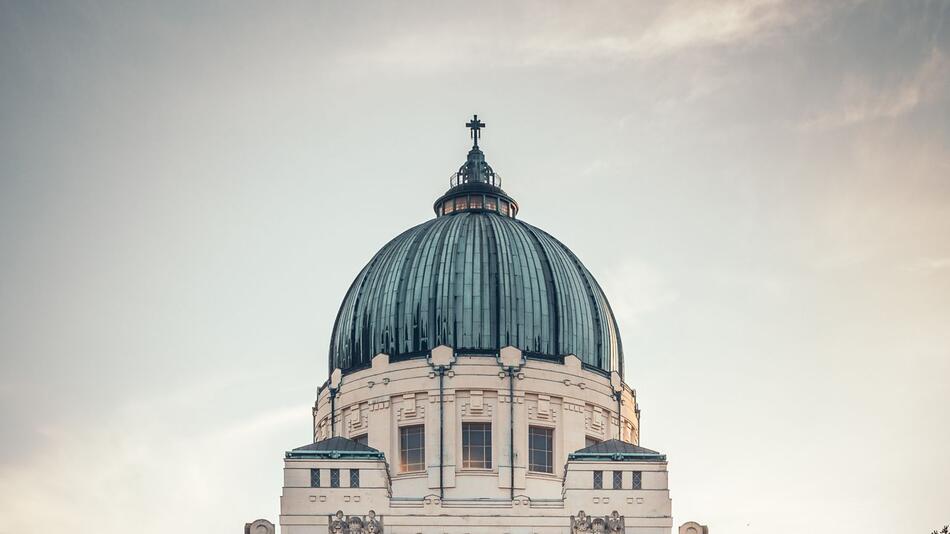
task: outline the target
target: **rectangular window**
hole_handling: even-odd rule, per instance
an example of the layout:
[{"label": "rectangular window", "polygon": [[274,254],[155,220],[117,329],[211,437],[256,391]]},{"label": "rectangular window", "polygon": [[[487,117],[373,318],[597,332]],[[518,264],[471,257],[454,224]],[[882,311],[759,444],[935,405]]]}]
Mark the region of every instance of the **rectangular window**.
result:
[{"label": "rectangular window", "polygon": [[499,203],[501,215],[502,214],[507,216],[509,213],[509,205],[507,201],[502,200]]},{"label": "rectangular window", "polygon": [[492,441],[491,424],[479,422],[467,422],[462,424],[462,454],[463,468],[468,469],[490,469],[492,466]]},{"label": "rectangular window", "polygon": [[593,489],[603,489],[603,471],[593,471]]},{"label": "rectangular window", "polygon": [[451,200],[447,201],[443,204],[443,213],[446,214],[452,213],[454,210],[454,202]]},{"label": "rectangular window", "polygon": [[350,439],[355,442],[363,445],[367,445],[368,447],[368,434],[361,434],[363,435],[356,436]]},{"label": "rectangular window", "polygon": [[481,208],[482,206],[482,197],[480,196],[471,196],[470,199],[470,207],[473,208]]},{"label": "rectangular window", "polygon": [[340,469],[330,469],[330,488],[340,488]]},{"label": "rectangular window", "polygon": [[634,471],[632,474],[632,489],[642,489],[642,472],[638,471]]},{"label": "rectangular window", "polygon": [[486,198],[485,202],[485,206],[487,210],[494,211],[496,210],[496,199],[494,198]]},{"label": "rectangular window", "polygon": [[545,473],[553,473],[553,429],[531,426],[529,429],[529,471]]},{"label": "rectangular window", "polygon": [[617,490],[622,489],[623,483],[622,484],[623,478],[623,471],[613,471],[613,489]]},{"label": "rectangular window", "polygon": [[468,208],[468,201],[467,197],[460,197],[455,199],[455,204],[456,210],[463,210]]},{"label": "rectangular window", "polygon": [[423,471],[425,468],[425,440],[424,425],[415,425],[400,428],[400,472],[406,472]]},{"label": "rectangular window", "polygon": [[585,447],[589,447],[597,444],[600,443],[600,440],[596,438],[590,436],[586,436],[585,441]]},{"label": "rectangular window", "polygon": [[320,487],[320,469],[310,469],[310,487],[316,488]]},{"label": "rectangular window", "polygon": [[349,474],[350,472],[350,488],[360,488],[360,471],[357,469],[350,469]]}]

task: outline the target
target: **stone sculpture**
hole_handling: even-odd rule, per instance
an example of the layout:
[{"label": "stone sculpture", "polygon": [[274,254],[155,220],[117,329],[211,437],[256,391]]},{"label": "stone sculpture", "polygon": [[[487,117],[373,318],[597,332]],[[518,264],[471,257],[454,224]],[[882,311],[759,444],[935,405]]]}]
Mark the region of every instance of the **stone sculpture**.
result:
[{"label": "stone sculpture", "polygon": [[625,531],[624,517],[620,515],[618,511],[614,510],[607,518],[607,530],[608,534],[623,534]]},{"label": "stone sculpture", "polygon": [[571,530],[572,534],[586,534],[591,532],[591,521],[590,519],[583,510],[578,512],[577,517],[571,515]]},{"label": "stone sculpture", "polygon": [[594,517],[588,516],[583,510],[578,512],[577,516],[571,516],[571,534],[623,534],[625,531],[625,524],[624,517],[620,515],[618,511],[614,510],[610,515],[601,517]]},{"label": "stone sculpture", "polygon": [[328,516],[328,530],[329,534],[383,534],[382,518],[376,514],[374,510],[370,510],[366,516],[353,515],[345,516],[342,510],[338,510],[335,514]]}]

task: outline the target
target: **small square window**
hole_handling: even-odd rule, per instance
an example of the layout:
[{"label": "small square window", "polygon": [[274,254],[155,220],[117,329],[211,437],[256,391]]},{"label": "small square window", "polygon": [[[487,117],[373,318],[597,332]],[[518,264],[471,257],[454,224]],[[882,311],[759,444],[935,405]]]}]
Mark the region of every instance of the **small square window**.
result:
[{"label": "small square window", "polygon": [[638,471],[634,471],[632,474],[632,489],[642,489],[642,472]]},{"label": "small square window", "polygon": [[456,210],[463,210],[468,208],[468,197],[460,197],[455,199],[455,206]]},{"label": "small square window", "polygon": [[586,436],[585,441],[585,447],[589,447],[597,444],[601,442],[599,439],[590,436]]},{"label": "small square window", "polygon": [[453,200],[447,200],[443,205],[443,212],[444,214],[448,214],[454,212],[454,204]]},{"label": "small square window", "polygon": [[349,474],[350,472],[350,488],[360,488],[360,471],[357,469],[350,469]]},{"label": "small square window", "polygon": [[490,211],[495,211],[497,206],[495,198],[486,198],[485,203],[485,208]]},{"label": "small square window", "polygon": [[617,490],[622,489],[623,473],[622,471],[613,471],[613,489]]},{"label": "small square window", "polygon": [[340,469],[330,469],[330,488],[340,488]]},{"label": "small square window", "polygon": [[593,471],[593,489],[603,489],[603,471]]},{"label": "small square window", "polygon": [[310,469],[310,487],[316,488],[320,487],[320,469]]},{"label": "small square window", "polygon": [[368,445],[368,434],[361,434],[363,435],[356,436],[350,439],[355,442],[359,444],[366,445]]},{"label": "small square window", "polygon": [[482,208],[482,197],[480,196],[471,196],[470,199],[470,207],[473,208]]}]

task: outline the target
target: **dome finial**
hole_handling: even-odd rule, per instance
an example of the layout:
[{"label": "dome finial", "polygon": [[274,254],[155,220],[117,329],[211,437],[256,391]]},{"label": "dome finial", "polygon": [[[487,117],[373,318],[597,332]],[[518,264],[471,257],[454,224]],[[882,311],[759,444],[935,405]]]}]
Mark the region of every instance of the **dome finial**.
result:
[{"label": "dome finial", "polygon": [[467,128],[471,129],[471,137],[474,141],[473,148],[478,148],[478,140],[480,136],[480,129],[486,127],[485,123],[481,122],[478,118],[477,114],[474,114],[472,120],[466,123]]}]

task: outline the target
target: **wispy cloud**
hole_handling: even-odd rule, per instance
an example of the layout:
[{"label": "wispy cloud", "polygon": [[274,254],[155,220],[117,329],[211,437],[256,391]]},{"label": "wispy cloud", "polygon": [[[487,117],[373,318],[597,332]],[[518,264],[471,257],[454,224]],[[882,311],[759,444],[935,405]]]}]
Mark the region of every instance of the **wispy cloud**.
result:
[{"label": "wispy cloud", "polygon": [[[19,533],[73,531],[120,532],[134,523],[136,532],[159,533],[181,528],[179,517],[188,517],[187,531],[214,530],[224,516],[255,513],[234,510],[234,499],[253,494],[252,487],[242,488],[244,472],[236,468],[250,460],[244,457],[257,446],[269,443],[306,419],[307,408],[299,406],[263,410],[244,419],[232,419],[221,424],[207,422],[190,432],[182,430],[193,417],[188,406],[179,402],[183,392],[173,392],[165,402],[155,399],[119,410],[94,423],[87,421],[75,424],[48,424],[42,429],[49,445],[37,450],[27,461],[0,466],[0,512],[5,518],[0,533]],[[193,398],[196,406],[213,406],[215,392]],[[195,518],[206,517],[207,525],[194,524]],[[279,448],[267,445],[274,450],[275,459],[279,458]],[[267,487],[266,495],[273,494],[273,487]],[[195,397],[189,392],[184,392],[184,397]]]},{"label": "wispy cloud", "polygon": [[810,118],[801,124],[802,130],[819,130],[837,128],[882,119],[893,119],[912,112],[922,105],[946,98],[950,89],[950,63],[942,51],[934,48],[927,58],[911,76],[895,85],[882,87],[874,85],[866,79],[853,77],[846,80],[837,99],[838,107]]},{"label": "wispy cloud", "polygon": [[608,269],[601,281],[610,300],[611,307],[623,331],[629,332],[638,327],[645,316],[676,302],[678,294],[661,272],[648,264],[633,258],[626,258]]},{"label": "wispy cloud", "polygon": [[[542,57],[638,59],[652,59],[695,48],[754,43],[778,28],[791,26],[809,13],[804,3],[785,2],[781,0],[740,0],[720,2],[676,2],[671,4],[639,31],[579,34],[567,32],[539,36],[526,43],[526,49]],[[602,13],[605,21],[621,19],[630,13]]]},{"label": "wispy cloud", "polygon": [[357,60],[423,70],[438,68],[470,68],[472,61],[489,61],[496,65],[520,66],[585,61],[647,61],[663,58],[680,52],[708,47],[751,45],[819,13],[821,4],[775,0],[729,0],[725,1],[694,2],[680,1],[667,4],[661,10],[649,10],[632,3],[616,2],[562,6],[556,17],[549,16],[551,9],[546,3],[532,5],[524,10],[519,24],[527,30],[492,35],[486,28],[484,39],[461,39],[468,28],[444,27],[421,34],[414,28],[408,28],[383,43],[374,43],[357,54]]}]

